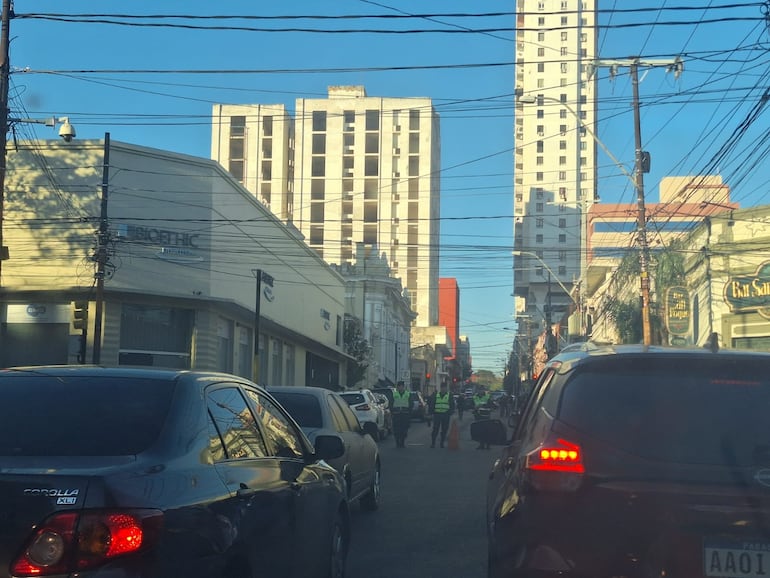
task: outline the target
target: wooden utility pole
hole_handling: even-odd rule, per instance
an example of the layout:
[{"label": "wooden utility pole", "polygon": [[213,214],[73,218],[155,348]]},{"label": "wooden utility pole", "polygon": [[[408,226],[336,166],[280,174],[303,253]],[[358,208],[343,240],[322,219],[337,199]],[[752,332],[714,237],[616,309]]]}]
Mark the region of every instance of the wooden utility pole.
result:
[{"label": "wooden utility pole", "polygon": [[101,189],[100,218],[97,240],[97,248],[96,259],[97,267],[95,275],[96,281],[96,295],[92,363],[98,365],[100,361],[102,334],[104,297],[104,285],[108,255],[108,242],[109,238],[108,227],[108,192],[110,157],[110,133],[106,132],[104,137],[103,164],[103,177]]},{"label": "wooden utility pole", "polygon": [[677,79],[684,68],[681,58],[658,60],[644,60],[637,58],[618,60],[602,60],[594,63],[594,67],[599,66],[609,67],[611,71],[611,77],[615,75],[619,66],[629,67],[633,91],[634,129],[635,135],[635,163],[634,182],[637,194],[637,234],[640,252],[639,258],[640,266],[640,287],[642,322],[643,343],[649,346],[652,342],[652,335],[650,317],[650,302],[649,251],[647,235],[645,199],[643,174],[650,171],[650,154],[642,150],[639,88],[639,79],[638,72],[639,66],[650,67],[666,67],[668,71],[674,72]]},{"label": "wooden utility pole", "polygon": [[10,66],[9,49],[11,6],[11,0],[2,0],[2,11],[0,15],[0,287],[2,287],[2,265],[4,260],[8,259],[8,248],[4,245],[3,234],[4,207],[5,189],[7,136],[9,121],[8,96],[9,88]]}]

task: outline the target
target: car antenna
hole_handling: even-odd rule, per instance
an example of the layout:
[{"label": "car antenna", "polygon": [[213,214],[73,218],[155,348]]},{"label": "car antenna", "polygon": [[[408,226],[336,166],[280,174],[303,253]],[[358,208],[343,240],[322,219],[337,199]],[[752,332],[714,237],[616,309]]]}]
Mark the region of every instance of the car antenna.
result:
[{"label": "car antenna", "polygon": [[712,332],[707,339],[707,340],[703,347],[710,350],[713,353],[717,353],[719,350],[719,341],[717,332]]}]

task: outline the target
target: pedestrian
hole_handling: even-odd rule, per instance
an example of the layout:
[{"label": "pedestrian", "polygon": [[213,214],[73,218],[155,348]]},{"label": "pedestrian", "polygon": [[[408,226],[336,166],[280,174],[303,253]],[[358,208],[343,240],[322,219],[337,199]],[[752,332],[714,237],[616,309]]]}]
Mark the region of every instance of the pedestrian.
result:
[{"label": "pedestrian", "polygon": [[433,425],[431,437],[431,448],[435,448],[436,439],[440,433],[440,447],[443,448],[445,443],[451,418],[454,411],[454,397],[447,391],[447,382],[442,382],[440,386],[440,391],[433,394],[429,399],[429,407],[433,418]]},{"label": "pedestrian", "polygon": [[404,448],[410,422],[410,392],[406,391],[404,381],[398,380],[396,390],[393,394],[393,406],[392,410],[393,432],[397,448]]},{"label": "pedestrian", "polygon": [[[483,388],[479,388],[479,389],[473,399],[474,405],[474,410],[476,413],[476,418],[479,419],[480,417],[480,411],[483,407],[489,409],[490,400],[490,396],[485,392]],[[476,449],[490,449],[490,444],[486,443],[480,442]]]},{"label": "pedestrian", "polygon": [[456,400],[456,405],[458,413],[459,420],[462,421],[463,417],[464,405],[464,395],[465,394],[461,393],[457,395]]}]

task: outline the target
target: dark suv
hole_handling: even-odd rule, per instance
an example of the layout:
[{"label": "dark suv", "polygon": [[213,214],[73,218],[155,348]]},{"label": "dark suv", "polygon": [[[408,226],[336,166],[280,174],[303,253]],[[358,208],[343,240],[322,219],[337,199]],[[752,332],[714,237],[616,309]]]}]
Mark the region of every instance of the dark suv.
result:
[{"label": "dark suv", "polygon": [[587,344],[582,349],[556,356],[546,366],[509,441],[504,425],[496,420],[471,424],[473,440],[507,445],[491,471],[487,505],[490,578],[525,576],[657,577],[759,576],[770,572],[770,357],[765,353],[626,346],[592,347]]}]

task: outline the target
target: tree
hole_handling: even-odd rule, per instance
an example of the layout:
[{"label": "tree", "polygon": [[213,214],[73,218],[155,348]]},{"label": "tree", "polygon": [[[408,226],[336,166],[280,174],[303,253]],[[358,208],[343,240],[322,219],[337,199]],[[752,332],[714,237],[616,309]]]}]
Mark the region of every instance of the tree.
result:
[{"label": "tree", "polygon": [[345,352],[356,360],[347,362],[347,378],[346,382],[349,387],[355,385],[363,379],[369,366],[371,351],[371,346],[364,337],[360,319],[346,314],[344,322],[344,336],[343,334]]}]

